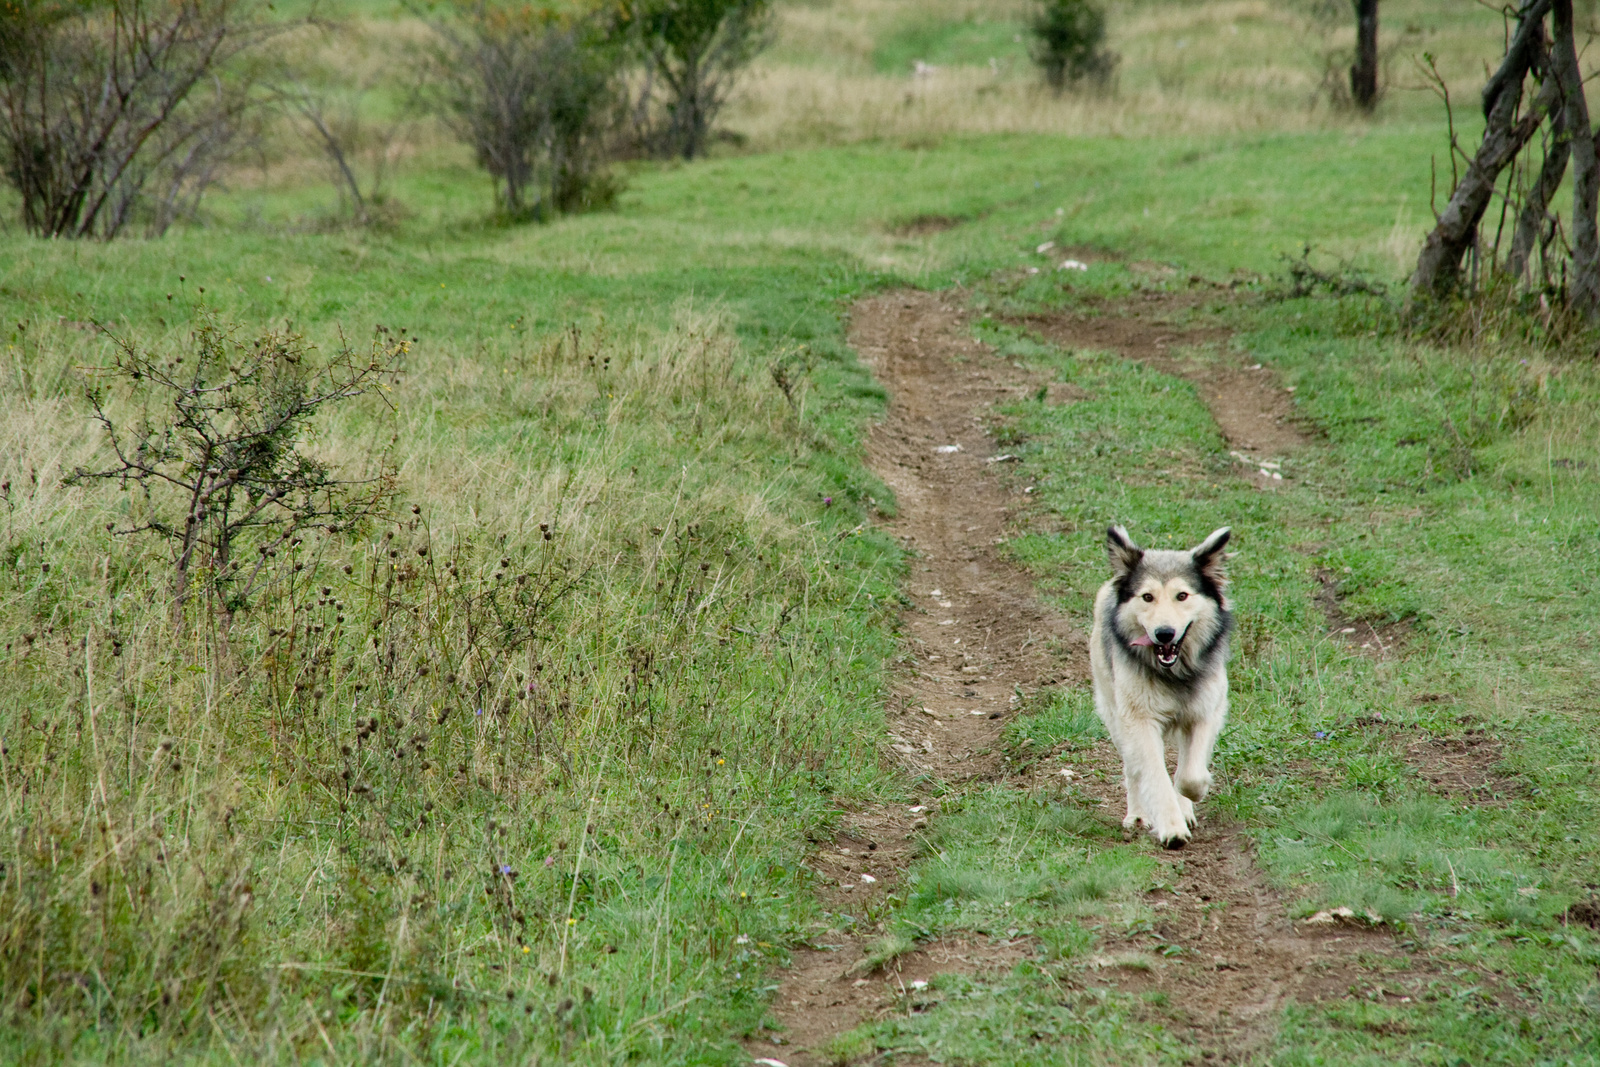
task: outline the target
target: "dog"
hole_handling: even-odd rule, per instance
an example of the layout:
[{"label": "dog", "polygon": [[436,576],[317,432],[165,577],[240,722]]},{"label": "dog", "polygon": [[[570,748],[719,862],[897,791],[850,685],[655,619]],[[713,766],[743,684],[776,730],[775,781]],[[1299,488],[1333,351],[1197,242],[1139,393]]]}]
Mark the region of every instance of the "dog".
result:
[{"label": "dog", "polygon": [[[1194,804],[1203,800],[1213,783],[1209,762],[1228,712],[1227,660],[1233,619],[1226,593],[1223,550],[1232,535],[1228,527],[1218,529],[1190,551],[1145,550],[1133,543],[1123,526],[1111,526],[1106,537],[1113,577],[1097,593],[1090,647],[1095,706],[1123,760],[1127,809],[1125,829],[1141,821],[1167,849],[1183,848],[1196,822]],[[1178,755],[1175,782],[1166,771],[1166,741],[1173,740]]]}]

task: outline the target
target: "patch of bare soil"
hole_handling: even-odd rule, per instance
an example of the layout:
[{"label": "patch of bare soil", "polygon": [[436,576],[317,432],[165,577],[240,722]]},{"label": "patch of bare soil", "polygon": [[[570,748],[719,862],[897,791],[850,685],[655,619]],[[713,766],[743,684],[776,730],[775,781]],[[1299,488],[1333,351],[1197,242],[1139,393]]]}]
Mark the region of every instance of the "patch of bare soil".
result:
[{"label": "patch of bare soil", "polygon": [[1600,930],[1600,897],[1592,897],[1572,903],[1563,913],[1562,917],[1563,923],[1573,923],[1587,926],[1593,929]]},{"label": "patch of bare soil", "polygon": [[1393,658],[1403,650],[1413,627],[1413,620],[1407,619],[1378,626],[1368,620],[1351,618],[1344,613],[1338,587],[1338,576],[1327,570],[1319,570],[1315,576],[1320,586],[1315,598],[1329,625],[1328,637],[1374,658],[1383,659]]},{"label": "patch of bare soil", "polygon": [[[966,313],[940,294],[900,292],[862,301],[852,315],[850,341],[891,393],[889,413],[869,439],[869,464],[896,493],[899,515],[884,526],[916,553],[908,593],[915,606],[902,615],[903,663],[890,703],[889,754],[910,773],[949,783],[996,778],[1000,773],[999,737],[1023,694],[1042,685],[1085,679],[1087,666],[1082,634],[1036,602],[1030,579],[999,556],[1012,500],[992,469],[1000,460],[985,430],[984,416],[994,403],[1028,394],[1040,383],[971,338]],[[904,985],[940,971],[974,973],[1008,969],[1032,951],[1021,941],[934,942],[869,974],[862,965],[880,931],[863,922],[848,936],[836,933],[794,953],[773,1003],[784,1051],[775,1052],[770,1037],[752,1040],[751,1051],[796,1066],[829,1062],[821,1050],[828,1040],[868,1019],[905,1008]],[[927,826],[930,805],[913,804],[852,814],[834,840],[822,844],[809,860],[823,902],[832,910],[860,915],[903,880],[919,830]]]},{"label": "patch of bare soil", "polygon": [[1194,838],[1181,854],[1164,853],[1158,857],[1169,869],[1168,886],[1150,892],[1149,903],[1156,916],[1149,930],[1104,937],[1104,950],[1087,980],[1090,984],[1113,985],[1126,992],[1164,992],[1169,1023],[1203,1051],[1208,1062],[1246,1061],[1272,1041],[1282,1008],[1293,1002],[1311,1003],[1373,990],[1379,971],[1396,999],[1414,991],[1415,979],[1401,970],[1405,961],[1390,932],[1359,917],[1311,922],[1289,920],[1283,900],[1267,883],[1254,861],[1251,841],[1237,826],[1211,820],[1202,821]]},{"label": "patch of bare soil", "polygon": [[[1015,500],[994,471],[1005,460],[984,430],[993,404],[1035,392],[1042,383],[972,339],[965,312],[950,294],[896,292],[861,301],[852,314],[850,340],[890,392],[889,413],[869,441],[869,462],[897,495],[898,515],[884,525],[915,552],[903,622],[904,659],[890,707],[890,753],[909,773],[951,785],[1002,778],[1000,730],[1028,693],[1040,686],[1088,681],[1083,632],[1036,601],[1031,580],[999,554]],[[1360,925],[1311,928],[1288,920],[1286,907],[1255,867],[1248,840],[1238,828],[1210,819],[1183,853],[1162,853],[1172,875],[1151,903],[1160,918],[1150,931],[1112,935],[1102,965],[1086,973],[1086,983],[1169,992],[1169,1024],[1181,1027],[1215,1058],[1246,1054],[1269,1038],[1283,1004],[1345,994],[1364,979],[1363,959],[1397,954],[1389,935]],[[871,947],[882,931],[867,921],[844,923],[795,953],[771,1005],[781,1029],[749,1040],[750,1054],[796,1066],[828,1063],[827,1042],[869,1019],[918,1008],[913,984],[939,973],[1005,971],[1033,952],[1023,940],[940,940],[876,967]],[[932,804],[914,802],[850,815],[838,836],[820,844],[810,861],[824,904],[862,918],[905,876]],[[1069,348],[1111,348],[1137,358],[1178,360],[1167,349],[1219,340],[1219,332],[1171,330],[1142,304],[1089,318],[1042,319],[1051,339]],[[1110,743],[1099,743],[1069,767],[1042,762],[1032,771],[1075,800],[1121,818],[1121,764]],[[1283,397],[1255,392],[1279,407],[1249,413],[1234,405],[1235,444],[1274,449],[1300,440]]]},{"label": "patch of bare soil", "polygon": [[834,1062],[824,1051],[829,1041],[866,1020],[885,1017],[888,1013],[927,1010],[934,996],[925,989],[938,974],[973,974],[1002,972],[1035,955],[1034,945],[1029,940],[943,939],[919,947],[880,965],[869,954],[871,941],[857,937],[826,937],[796,956],[795,964],[786,972],[771,1007],[784,1025],[780,1034],[748,1044],[752,1055],[777,1060],[787,1065],[826,1064]]},{"label": "patch of bare soil", "polygon": [[[1291,921],[1284,901],[1255,866],[1253,845],[1240,826],[1203,815],[1195,836],[1182,852],[1157,852],[1156,857],[1167,869],[1163,887],[1150,892],[1148,902],[1156,917],[1150,926],[1118,934],[1102,928],[1102,948],[1081,980],[1088,986],[1113,987],[1128,993],[1164,993],[1163,1021],[1191,1041],[1210,1064],[1246,1061],[1271,1041],[1282,1008],[1293,1002],[1308,1003],[1360,994],[1396,999],[1415,994],[1425,978],[1397,946],[1389,930],[1357,916],[1316,923]],[[1072,776],[1063,779],[1058,761],[1041,761],[1033,773],[1041,781],[1060,782],[1067,798],[1120,820],[1124,808],[1119,757],[1110,742],[1100,741],[1066,768]]]},{"label": "patch of bare soil", "polygon": [[1460,738],[1427,737],[1413,740],[1406,745],[1404,759],[1438,794],[1479,804],[1496,804],[1521,791],[1522,785],[1501,766],[1503,747],[1498,740],[1475,730]]},{"label": "patch of bare soil", "polygon": [[939,214],[920,214],[908,219],[904,220],[890,226],[889,231],[893,236],[904,237],[926,236],[950,230],[967,221],[964,217]]},{"label": "patch of bare soil", "polygon": [[1086,349],[1115,352],[1160,371],[1189,380],[1211,412],[1241,467],[1241,474],[1263,489],[1282,485],[1282,460],[1309,439],[1294,411],[1291,391],[1280,385],[1274,373],[1252,357],[1230,352],[1203,357],[1197,353],[1221,348],[1231,334],[1218,327],[1179,327],[1169,322],[1170,316],[1203,298],[1193,293],[1148,293],[1137,302],[1100,309],[1094,313],[1068,312],[1025,316],[1018,321],[1064,349]]}]

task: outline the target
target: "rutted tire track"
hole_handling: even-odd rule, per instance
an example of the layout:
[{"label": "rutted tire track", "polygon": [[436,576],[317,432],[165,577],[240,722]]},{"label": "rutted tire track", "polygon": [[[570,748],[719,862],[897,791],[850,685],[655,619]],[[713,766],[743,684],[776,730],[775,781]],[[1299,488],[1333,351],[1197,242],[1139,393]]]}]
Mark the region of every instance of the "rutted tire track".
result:
[{"label": "rutted tire track", "polygon": [[[1084,630],[1039,603],[1030,578],[1000,555],[1013,499],[994,472],[995,450],[983,427],[992,405],[1036,392],[1046,382],[974,341],[955,295],[903,291],[864,299],[852,312],[850,340],[891,393],[889,412],[869,443],[869,463],[897,495],[898,515],[883,525],[915,552],[907,592],[914,605],[903,616],[904,657],[889,709],[889,755],[908,771],[952,784],[1002,778],[999,733],[1022,696],[1045,684],[1088,684]],[[1197,835],[1185,853],[1160,855],[1172,873],[1148,901],[1158,917],[1151,932],[1125,936],[1103,931],[1106,952],[1080,974],[1084,984],[1169,992],[1169,1025],[1182,1030],[1214,1058],[1248,1056],[1271,1038],[1280,1009],[1288,1002],[1343,995],[1363,981],[1362,954],[1394,955],[1393,939],[1377,931],[1342,927],[1316,932],[1296,925],[1254,864],[1248,837],[1204,814]],[[796,952],[773,1001],[781,1046],[755,1037],[749,1049],[795,1067],[832,1062],[823,1050],[829,1040],[866,1020],[902,1009],[909,983],[943,972],[1005,969],[1033,952],[1026,942],[973,940],[934,942],[876,972],[868,969],[867,948],[880,932],[863,922]],[[821,896],[830,909],[860,915],[903,879],[929,812],[917,803],[855,814],[834,841],[822,843],[812,860]],[[1170,347],[1220,340],[1217,331],[1184,333],[1140,308],[1138,314],[1030,320],[1029,324],[1063,347],[1110,349],[1141,359],[1170,359]],[[1120,768],[1114,749],[1103,743],[1071,782],[1052,778],[1069,798],[1121,817]],[[1252,453],[1292,445],[1292,427],[1270,436],[1259,428],[1284,426],[1285,396],[1264,377],[1256,392],[1278,391],[1275,409],[1218,416],[1257,427],[1263,441],[1238,443]],[[1155,942],[1181,948],[1173,959],[1152,954]]]}]

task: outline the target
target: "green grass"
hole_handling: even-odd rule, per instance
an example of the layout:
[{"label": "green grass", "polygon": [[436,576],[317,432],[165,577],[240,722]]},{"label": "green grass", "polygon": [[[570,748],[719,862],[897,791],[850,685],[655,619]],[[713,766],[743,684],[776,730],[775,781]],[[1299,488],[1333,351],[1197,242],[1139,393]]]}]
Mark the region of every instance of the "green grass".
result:
[{"label": "green grass", "polygon": [[[541,338],[494,349],[419,345],[393,397],[399,418],[353,409],[320,427],[318,450],[346,459],[376,432],[395,434],[404,502],[393,520],[307,540],[269,567],[273,582],[219,641],[209,606],[197,602],[173,631],[166,550],[101,530],[137,519],[145,506],[122,494],[61,487],[68,456],[88,456],[96,443],[70,390],[12,386],[19,405],[7,423],[5,547],[6,875],[1,891],[7,1060],[300,1059],[324,1047],[338,1060],[569,1055],[587,1059],[729,1055],[728,1029],[758,1014],[761,956],[813,913],[800,864],[804,841],[840,799],[879,792],[877,709],[896,552],[858,525],[869,479],[838,453],[874,392],[817,370],[795,396],[827,414],[802,418],[733,335],[721,312],[682,305],[665,328],[594,327],[578,353]],[[29,371],[45,371],[45,354],[97,357],[36,319],[26,334]],[[147,342],[181,354],[181,335]]]},{"label": "green grass", "polygon": [[[1549,361],[1527,351],[1442,352],[1367,328],[1383,316],[1358,302],[1254,301],[1197,314],[1240,331],[1226,350],[1198,358],[1262,360],[1282,373],[1318,438],[1286,462],[1284,488],[1265,494],[1236,477],[1224,443],[1189,384],[1101,352],[1057,352],[989,318],[979,332],[1001,350],[1077,386],[1084,400],[1053,406],[1030,400],[1000,410],[1037,506],[1009,548],[1079,618],[1104,577],[1103,528],[1122,521],[1147,545],[1188,545],[1221,522],[1233,525],[1239,554],[1232,567],[1241,628],[1233,672],[1233,714],[1215,761],[1223,787],[1207,805],[1245,823],[1258,840],[1261,862],[1285,890],[1296,916],[1339,904],[1378,913],[1445,966],[1409,1008],[1357,1004],[1294,1008],[1278,1040],[1273,1062],[1594,1062],[1597,936],[1560,918],[1568,904],[1589,894],[1599,828],[1591,805],[1594,731],[1581,709],[1596,666],[1592,623],[1579,607],[1595,569],[1593,439],[1578,431],[1600,383],[1590,362]],[[1406,760],[1409,742],[1484,730],[1505,748],[1507,780],[1493,804],[1434,792]],[[1319,569],[1339,574],[1347,612],[1377,621],[1412,620],[1403,657],[1376,662],[1330,641],[1314,597]],[[1063,693],[1008,726],[1010,749],[1022,761],[1061,747],[1067,754],[1097,736],[1086,690]],[[1001,891],[992,874],[949,883],[984,901]],[[1080,921],[1058,907],[1030,925],[1069,931]],[[1040,297],[990,290],[995,311],[1016,309]],[[951,829],[976,843],[996,844],[989,830]],[[878,1030],[883,1048],[902,1040],[900,1024]],[[1105,846],[1131,862],[1148,844]],[[1009,1019],[1012,1006],[993,1003],[984,1018]],[[937,1011],[916,1032],[941,1032]]]},{"label": "green grass", "polygon": [[[1393,121],[1341,130],[1162,139],[955,136],[632,167],[616,210],[528,228],[491,224],[488,183],[457,149],[442,149],[394,174],[390,226],[326,231],[333,193],[304,172],[280,173],[210,199],[203,223],[158,240],[79,245],[0,234],[5,414],[0,420],[0,779],[0,1047],[8,1062],[744,1062],[735,1037],[759,1024],[785,950],[831,920],[811,898],[802,859],[844,806],[898,797],[907,786],[876,761],[901,553],[865,523],[894,504],[860,462],[862,433],[886,399],[845,345],[842,318],[852,299],[883,285],[968,286],[987,341],[1084,391],[1072,406],[1019,402],[1003,412],[1037,504],[1010,549],[1065,611],[1081,617],[1103,576],[1102,527],[1119,520],[1148,544],[1187,545],[1223,521],[1236,528],[1240,638],[1212,808],[1244,823],[1296,914],[1340,904],[1377,911],[1440,962],[1425,996],[1406,1006],[1351,1001],[1287,1011],[1274,1062],[1594,1063],[1600,939],[1558,917],[1594,880],[1597,633],[1586,605],[1600,567],[1594,364],[1499,342],[1444,352],[1395,334],[1393,310],[1359,300],[1265,300],[1263,280],[1306,243],[1391,281],[1402,277],[1428,216],[1428,161],[1445,147],[1440,110],[1420,94],[1392,104]],[[416,338],[386,411],[357,403],[320,425],[311,446],[341,463],[393,444],[404,494],[393,520],[308,541],[223,641],[200,606],[173,629],[165,549],[103,531],[137,511],[126,495],[60,484],[99,448],[80,383],[109,353],[90,320],[175,355],[200,300],[249,332],[288,325],[325,348],[384,323]],[[938,979],[913,1012],[846,1037],[839,1051],[980,1063],[1180,1061],[1157,1003],[1068,989],[1103,929],[1138,923],[1155,858],[1066,793],[992,788],[950,795],[905,893],[883,917],[884,957],[933,936],[1031,937],[1039,956],[1002,977]],[[1284,376],[1315,435],[1273,495],[1243,485],[1190,385],[1099,352],[1061,352],[1004,324],[1006,314],[1185,284],[1189,273],[1243,287],[1193,315],[1238,331],[1219,358],[1262,360]],[[1494,737],[1514,778],[1495,805],[1433,794],[1407,759],[1412,741],[1474,730]],[[883,67],[977,63],[1016,45],[1010,22],[905,23],[874,44]],[[1039,695],[1006,734],[1013,761],[1076,751],[1101,736],[1086,691]],[[1374,662],[1330,642],[1312,595],[1331,571],[1350,615],[1412,626],[1404,657]],[[1233,39],[1205,5],[1123,12],[1203,21],[1213,51]],[[1483,18],[1406,7],[1431,32],[1469,34]],[[895,236],[920,214],[965,220],[935,236]],[[1104,254],[1085,277],[1049,269],[1075,248]],[[1130,47],[1124,77],[1155,76]]]},{"label": "green grass", "polygon": [[872,57],[875,69],[887,73],[907,73],[917,61],[936,66],[957,65],[985,66],[993,62],[1004,64],[1008,72],[1015,66],[1026,66],[1029,62],[1027,26],[1022,21],[1011,18],[989,18],[976,12],[959,21],[919,21],[906,23],[877,45]]}]

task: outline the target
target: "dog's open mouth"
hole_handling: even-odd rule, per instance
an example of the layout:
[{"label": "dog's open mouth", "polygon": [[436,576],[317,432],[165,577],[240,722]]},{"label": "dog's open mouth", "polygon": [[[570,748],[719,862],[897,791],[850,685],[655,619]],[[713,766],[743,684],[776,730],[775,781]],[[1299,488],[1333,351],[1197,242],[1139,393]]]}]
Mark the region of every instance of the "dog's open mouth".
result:
[{"label": "dog's open mouth", "polygon": [[1176,663],[1179,657],[1179,648],[1183,640],[1181,636],[1175,641],[1169,644],[1159,644],[1147,635],[1141,635],[1130,642],[1135,647],[1148,647],[1152,649],[1159,663],[1164,667],[1171,667]]}]

